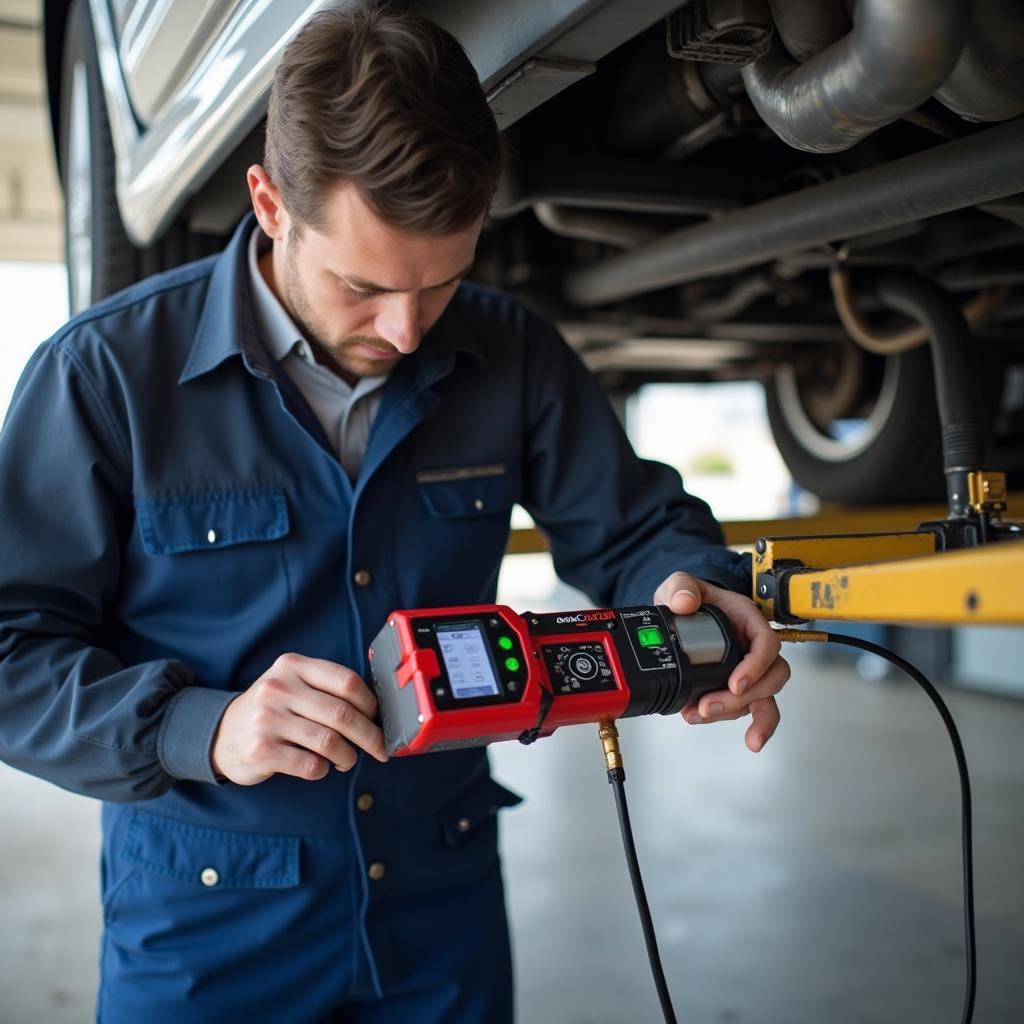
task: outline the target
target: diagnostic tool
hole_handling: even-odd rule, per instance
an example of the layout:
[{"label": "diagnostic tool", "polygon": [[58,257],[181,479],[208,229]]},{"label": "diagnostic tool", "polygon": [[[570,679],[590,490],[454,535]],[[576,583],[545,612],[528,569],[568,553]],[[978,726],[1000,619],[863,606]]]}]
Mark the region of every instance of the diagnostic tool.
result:
[{"label": "diagnostic tool", "polygon": [[[689,616],[676,616],[664,605],[520,615],[501,604],[393,612],[369,649],[371,671],[387,752],[398,756],[476,746],[514,737],[527,744],[563,725],[597,722],[609,781],[613,789],[626,858],[655,985],[666,1024],[676,1023],[633,838],[624,788],[625,774],[614,721],[619,718],[676,712],[712,690],[723,689],[743,654],[727,616],[708,604]],[[859,638],[810,630],[776,629],[778,639],[793,642],[835,642],[884,656],[912,676],[923,688],[938,709],[949,734],[960,771],[967,972],[967,990],[960,1024],[971,1022],[976,994],[976,971],[970,790],[963,748],[953,720],[937,691],[916,668],[894,654]]]},{"label": "diagnostic tool", "polygon": [[516,737],[527,744],[561,726],[658,713],[673,714],[711,690],[723,689],[742,654],[728,618],[713,605],[688,616],[676,616],[664,605],[520,615],[501,604],[393,612],[369,649],[370,663],[388,754],[398,756],[480,745]]}]

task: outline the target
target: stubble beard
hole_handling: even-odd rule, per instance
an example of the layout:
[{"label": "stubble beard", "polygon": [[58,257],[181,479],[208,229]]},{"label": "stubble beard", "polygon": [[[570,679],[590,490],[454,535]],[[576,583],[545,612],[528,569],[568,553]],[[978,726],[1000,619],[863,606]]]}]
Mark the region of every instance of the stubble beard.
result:
[{"label": "stubble beard", "polygon": [[[293,243],[286,249],[284,292],[294,320],[313,350],[317,361],[351,384],[355,378],[388,374],[394,367],[402,355],[380,339],[367,336],[351,335],[338,342],[329,342],[316,325],[316,313],[300,282],[294,255]],[[393,358],[378,361],[363,357],[352,351],[354,347],[362,345],[384,352],[393,353]]]}]

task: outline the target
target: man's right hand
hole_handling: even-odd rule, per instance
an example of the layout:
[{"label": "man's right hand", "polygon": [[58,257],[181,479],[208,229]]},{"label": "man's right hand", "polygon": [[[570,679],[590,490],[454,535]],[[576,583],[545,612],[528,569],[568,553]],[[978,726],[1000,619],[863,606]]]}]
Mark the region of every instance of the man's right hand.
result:
[{"label": "man's right hand", "polygon": [[285,653],[273,666],[227,706],[216,732],[211,751],[211,764],[217,774],[241,785],[256,785],[277,772],[309,780],[322,779],[333,765],[344,772],[355,766],[358,746],[382,762],[388,761],[382,731],[373,721],[378,703],[366,684],[353,670],[332,662]]}]

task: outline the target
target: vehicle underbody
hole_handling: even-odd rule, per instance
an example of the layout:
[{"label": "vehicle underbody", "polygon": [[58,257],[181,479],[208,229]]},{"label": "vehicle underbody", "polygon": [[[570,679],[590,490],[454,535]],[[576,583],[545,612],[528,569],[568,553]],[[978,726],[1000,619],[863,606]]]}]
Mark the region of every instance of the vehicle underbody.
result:
[{"label": "vehicle underbody", "polygon": [[[501,4],[489,14],[446,0],[416,4],[462,39],[477,67],[507,141],[508,167],[481,242],[474,277],[506,289],[554,320],[609,392],[621,396],[650,381],[762,380],[773,434],[797,482],[829,501],[895,501],[942,496],[940,433],[930,347],[936,330],[921,328],[922,310],[893,298],[911,279],[927,281],[947,319],[967,318],[972,339],[953,386],[978,389],[989,465],[1024,480],[1024,6],[1013,0],[693,0],[678,7],[653,0]],[[261,157],[261,127],[227,135],[232,144],[144,231],[113,209],[114,171],[92,172],[93,227],[104,202],[105,255],[91,237],[80,305],[150,272],[217,247],[245,209],[244,166]],[[73,170],[69,44],[88,52],[88,28],[53,31],[67,5],[47,4],[51,91],[65,99],[53,109],[66,190]],[[74,209],[69,197],[69,258],[74,300]],[[63,74],[55,76],[52,57],[64,47]],[[105,143],[120,158],[118,130]],[[117,179],[123,215],[127,191]]]}]

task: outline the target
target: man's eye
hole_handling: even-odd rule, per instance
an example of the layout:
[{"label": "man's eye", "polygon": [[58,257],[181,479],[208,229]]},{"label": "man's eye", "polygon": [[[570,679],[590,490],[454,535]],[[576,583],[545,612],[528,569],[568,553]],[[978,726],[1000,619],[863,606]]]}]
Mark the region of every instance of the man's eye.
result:
[{"label": "man's eye", "polygon": [[346,285],[348,293],[353,297],[359,299],[368,299],[380,295],[382,292],[375,290],[358,290],[350,285]]}]

